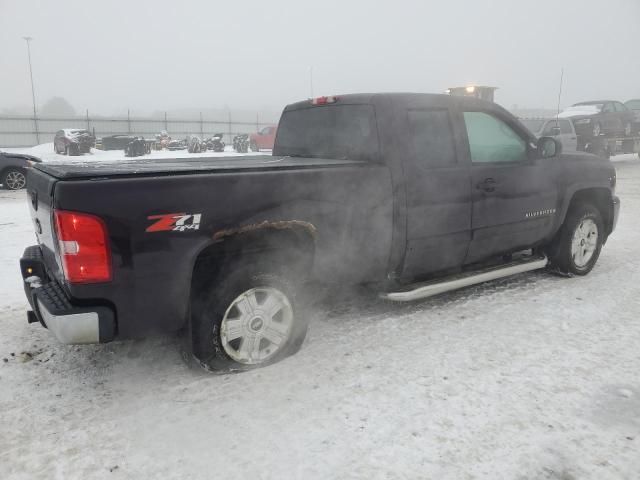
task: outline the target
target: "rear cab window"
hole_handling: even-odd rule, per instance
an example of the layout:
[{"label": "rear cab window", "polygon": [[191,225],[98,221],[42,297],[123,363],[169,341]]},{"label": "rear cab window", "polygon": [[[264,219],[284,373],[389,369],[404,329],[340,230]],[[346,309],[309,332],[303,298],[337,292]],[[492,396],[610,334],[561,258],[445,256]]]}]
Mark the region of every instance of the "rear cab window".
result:
[{"label": "rear cab window", "polygon": [[379,144],[374,106],[367,104],[332,104],[285,111],[281,118],[273,154],[281,156],[293,156],[334,159],[376,161],[379,157]]},{"label": "rear cab window", "polygon": [[413,157],[415,164],[423,168],[444,167],[456,165],[457,161],[454,138],[448,109],[430,109],[428,110],[408,110],[408,136],[410,152]]}]

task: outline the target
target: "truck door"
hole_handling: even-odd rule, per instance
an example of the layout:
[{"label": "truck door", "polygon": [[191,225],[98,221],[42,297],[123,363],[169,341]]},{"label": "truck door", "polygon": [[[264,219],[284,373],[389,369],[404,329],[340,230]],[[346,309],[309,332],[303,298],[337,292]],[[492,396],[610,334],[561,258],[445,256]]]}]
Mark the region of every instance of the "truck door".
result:
[{"label": "truck door", "polygon": [[456,146],[450,111],[446,108],[414,109],[412,105],[399,113],[406,124],[402,131],[407,132],[406,152],[403,162],[406,190],[407,214],[407,242],[403,272],[403,276],[413,277],[461,265],[466,255],[470,240],[471,216],[471,196],[468,164],[460,161]]},{"label": "truck door", "polygon": [[560,135],[560,139],[563,146],[563,151],[570,151],[572,152],[577,151],[577,136],[574,128],[570,120],[566,119],[559,119]]},{"label": "truck door", "polygon": [[541,136],[553,136],[561,142],[563,147],[563,151],[577,151],[577,137],[571,123],[568,119],[553,119],[547,121],[541,134]]},{"label": "truck door", "polygon": [[557,159],[535,160],[530,154],[529,137],[512,118],[496,109],[495,111],[463,111],[464,124],[466,128],[471,166],[471,184],[473,201],[472,216],[472,237],[466,263],[471,263],[492,256],[530,247],[550,234],[553,224],[557,199],[557,189],[554,179],[554,168],[548,163]]}]

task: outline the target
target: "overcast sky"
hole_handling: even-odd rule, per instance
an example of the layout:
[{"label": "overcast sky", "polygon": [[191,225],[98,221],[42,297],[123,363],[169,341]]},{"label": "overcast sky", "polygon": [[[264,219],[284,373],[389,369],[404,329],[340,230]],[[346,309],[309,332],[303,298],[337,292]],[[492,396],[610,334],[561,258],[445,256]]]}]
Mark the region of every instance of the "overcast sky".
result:
[{"label": "overcast sky", "polygon": [[314,1],[294,0],[228,1],[54,0],[0,0],[0,109],[32,105],[24,35],[33,36],[32,55],[37,102],[41,104],[52,96],[65,96],[78,111],[112,114],[128,109],[142,114],[164,109],[193,108],[272,109],[278,112],[286,103],[310,97],[309,68],[313,67],[313,95],[356,92],[391,91],[441,92],[447,87],[475,83],[499,86],[496,100],[507,107],[555,107],[561,66],[566,70],[562,105],[603,97],[624,100],[640,96],[640,0],[516,0]]}]

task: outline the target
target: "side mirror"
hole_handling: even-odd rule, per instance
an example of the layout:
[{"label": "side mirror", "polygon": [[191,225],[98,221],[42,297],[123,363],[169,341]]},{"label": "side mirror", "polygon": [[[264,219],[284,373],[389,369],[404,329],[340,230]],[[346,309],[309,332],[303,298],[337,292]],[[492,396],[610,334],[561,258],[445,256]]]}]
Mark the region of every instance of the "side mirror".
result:
[{"label": "side mirror", "polygon": [[537,143],[537,149],[541,158],[549,158],[554,157],[558,155],[562,152],[562,145],[559,141],[552,137],[545,136],[540,138]]}]

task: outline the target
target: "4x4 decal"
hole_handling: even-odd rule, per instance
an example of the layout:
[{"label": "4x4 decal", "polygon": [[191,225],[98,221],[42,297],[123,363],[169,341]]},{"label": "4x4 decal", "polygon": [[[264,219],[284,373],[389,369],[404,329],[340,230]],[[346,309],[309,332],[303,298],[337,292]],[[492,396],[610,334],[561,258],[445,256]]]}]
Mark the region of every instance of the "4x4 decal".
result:
[{"label": "4x4 decal", "polygon": [[146,232],[175,231],[199,230],[202,214],[171,213],[169,214],[153,215],[146,218],[155,222],[146,228]]}]

